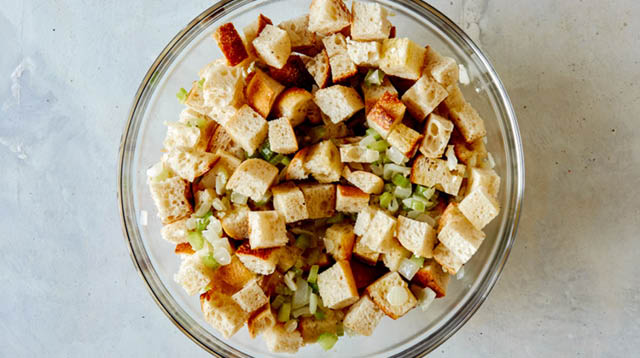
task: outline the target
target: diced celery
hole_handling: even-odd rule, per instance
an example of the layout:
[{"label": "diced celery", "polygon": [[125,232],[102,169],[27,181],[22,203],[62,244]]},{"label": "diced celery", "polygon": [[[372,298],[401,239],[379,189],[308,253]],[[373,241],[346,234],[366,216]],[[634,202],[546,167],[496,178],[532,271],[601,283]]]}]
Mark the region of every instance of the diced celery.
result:
[{"label": "diced celery", "polygon": [[274,156],[269,160],[268,160],[270,164],[276,165],[281,164],[284,159],[287,157],[281,154],[277,154]]},{"label": "diced celery", "polygon": [[414,262],[420,267],[422,267],[424,263],[425,259],[424,257],[421,257],[414,255],[413,254],[410,260]]},{"label": "diced celery", "polygon": [[368,128],[366,131],[366,134],[375,138],[375,140],[380,140],[382,138],[380,134],[372,128]]},{"label": "diced celery", "polygon": [[364,79],[365,84],[372,85],[381,85],[383,81],[384,77],[384,72],[378,69],[370,69]]},{"label": "diced celery", "polygon": [[321,140],[325,137],[326,133],[326,128],[323,126],[317,126],[312,128],[311,127],[310,134],[311,140],[313,143],[317,142]]},{"label": "diced celery", "polygon": [[300,234],[296,239],[296,241],[295,246],[299,248],[304,249],[311,247],[311,236],[307,234]]},{"label": "diced celery", "polygon": [[202,249],[202,248],[204,244],[204,239],[200,231],[196,231],[194,232],[189,232],[187,236],[187,239],[191,246],[193,250],[197,251],[198,250]]},{"label": "diced celery", "polygon": [[202,231],[206,229],[210,222],[210,217],[211,219],[212,213],[210,209],[203,217],[197,220],[196,221],[196,230],[198,231]]},{"label": "diced celery", "polygon": [[380,152],[385,151],[388,147],[389,146],[387,142],[384,140],[379,140],[367,146],[367,147],[372,150],[374,150]]},{"label": "diced celery", "polygon": [[314,316],[316,320],[323,320],[325,319],[326,315],[323,310],[322,311],[319,307],[314,315]]},{"label": "diced celery", "polygon": [[407,187],[397,186],[393,192],[394,196],[401,199],[405,199],[411,196],[412,192],[411,186]]},{"label": "diced celery", "polygon": [[319,288],[317,284],[317,282],[313,282],[311,283],[310,281],[309,285],[312,289],[314,293],[318,294],[319,292]]},{"label": "diced celery", "polygon": [[302,269],[299,268],[294,266],[289,270],[293,271],[296,276],[302,276],[303,272]]},{"label": "diced celery", "polygon": [[388,208],[389,205],[393,199],[393,194],[392,194],[388,192],[384,192],[381,196],[380,194],[380,206],[384,208]]},{"label": "diced celery", "polygon": [[395,186],[391,183],[385,183],[384,186],[384,192],[388,192],[393,193],[395,189]]},{"label": "diced celery", "polygon": [[220,265],[214,258],[212,253],[210,253],[204,256],[201,256],[201,258],[203,265],[209,268],[214,269],[218,268]]},{"label": "diced celery", "polygon": [[326,351],[330,350],[335,344],[338,340],[338,336],[335,334],[331,333],[327,333],[325,332],[320,335],[317,341],[318,344]]},{"label": "diced celery", "polygon": [[286,322],[289,320],[291,312],[291,303],[283,303],[278,312],[277,319],[280,322]]},{"label": "diced celery", "polygon": [[269,161],[277,154],[271,150],[270,147],[268,140],[265,140],[259,149],[260,154],[263,158],[264,160]]},{"label": "diced celery", "polygon": [[336,335],[339,337],[344,336],[344,327],[342,323],[343,322],[339,322],[336,328]]},{"label": "diced celery", "polygon": [[316,313],[318,305],[318,297],[315,293],[311,293],[310,295],[309,304],[309,313],[313,315]]},{"label": "diced celery", "polygon": [[387,208],[390,212],[395,213],[399,208],[399,204],[397,198],[393,197]]},{"label": "diced celery", "polygon": [[201,89],[202,88],[205,81],[205,79],[203,78],[198,81],[198,85]]},{"label": "diced celery", "polygon": [[314,283],[316,282],[319,270],[319,266],[317,265],[312,265],[310,269],[309,274],[307,280],[310,283]]},{"label": "diced celery", "polygon": [[416,194],[420,195],[426,199],[430,199],[435,193],[435,188],[431,188],[420,185],[417,185],[415,190]]},{"label": "diced celery", "polygon": [[180,88],[180,89],[176,95],[176,96],[181,103],[185,103],[186,99],[187,99],[188,93],[186,89],[182,88]]},{"label": "diced celery", "polygon": [[272,308],[277,310],[278,309],[285,303],[285,297],[282,295],[277,295],[271,304],[271,306]]},{"label": "diced celery", "polygon": [[285,156],[283,156],[282,161],[281,159],[280,163],[286,166],[290,164],[291,160],[289,157]]},{"label": "diced celery", "polygon": [[311,315],[309,306],[304,306],[296,309],[292,312],[292,316],[295,318],[297,318],[303,315]]},{"label": "diced celery", "polygon": [[341,213],[339,213],[335,215],[327,220],[327,223],[330,224],[334,224],[343,222],[345,218],[343,214]]},{"label": "diced celery", "polygon": [[402,174],[398,173],[399,174],[395,174],[392,178],[392,181],[395,185],[406,188],[410,188],[411,187],[411,183],[410,180],[403,176]]}]

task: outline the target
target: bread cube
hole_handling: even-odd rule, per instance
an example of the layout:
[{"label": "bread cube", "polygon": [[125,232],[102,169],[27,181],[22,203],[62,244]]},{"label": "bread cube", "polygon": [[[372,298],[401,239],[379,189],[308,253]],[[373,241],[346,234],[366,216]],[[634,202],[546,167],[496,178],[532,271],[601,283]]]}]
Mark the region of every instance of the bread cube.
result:
[{"label": "bread cube", "polygon": [[247,320],[249,316],[229,295],[216,289],[212,289],[200,297],[201,305],[205,320],[213,327],[221,333],[227,339],[234,335],[244,324]]},{"label": "bread cube", "polygon": [[347,144],[339,146],[341,162],[345,163],[349,162],[366,163],[371,163],[375,161],[379,160],[380,156],[379,152],[363,147],[356,144]]},{"label": "bread cube", "polygon": [[281,22],[278,27],[286,31],[291,42],[292,50],[298,52],[307,50],[311,48],[315,45],[316,37],[314,33],[308,29],[309,15],[304,15],[293,19]]},{"label": "bread cube", "polygon": [[352,6],[351,37],[356,40],[379,40],[388,39],[392,25],[387,18],[387,12],[380,4],[357,1],[353,1]]},{"label": "bread cube", "polygon": [[202,84],[202,89],[204,100],[204,105],[211,108],[213,110],[229,106],[236,107],[242,103],[244,98],[243,94],[244,80],[241,66],[232,67],[227,65],[226,59],[219,59],[207,65],[199,72],[200,78],[205,80]]},{"label": "bread cube", "polygon": [[322,41],[329,57],[329,61],[331,69],[332,77],[334,83],[341,82],[357,73],[357,68],[349,56],[347,50],[347,46],[345,37],[341,33],[338,33],[325,37]]},{"label": "bread cube", "polygon": [[347,53],[354,64],[358,66],[371,67],[377,67],[381,56],[382,44],[377,41],[354,41],[350,39],[347,39]]},{"label": "bread cube", "polygon": [[330,217],[334,215],[335,211],[336,194],[335,193],[336,189],[334,184],[303,183],[299,186],[303,193],[307,206],[307,210],[309,215],[309,219],[317,219]]},{"label": "bread cube", "polygon": [[244,38],[246,47],[252,56],[256,57],[257,55],[252,43],[258,36],[262,31],[266,25],[273,25],[272,21],[267,17],[262,14],[259,14],[258,18],[250,24],[243,28]]},{"label": "bread cube", "polygon": [[407,79],[418,80],[422,71],[426,50],[407,38],[395,38],[391,39],[384,39],[382,47],[382,57],[379,63],[379,67],[387,74]]},{"label": "bread cube", "polygon": [[275,116],[287,118],[293,127],[294,127],[302,123],[305,119],[307,115],[307,111],[309,104],[313,99],[313,95],[304,89],[292,87],[287,89],[279,96],[274,105],[273,111]]},{"label": "bread cube", "polygon": [[340,33],[336,33],[322,38],[322,42],[329,58],[333,57],[340,54],[347,54],[347,44],[345,36]]},{"label": "bread cube", "polygon": [[195,252],[191,246],[188,242],[183,242],[185,243],[180,243],[175,246],[174,253],[179,256],[188,255],[193,255]]},{"label": "bread cube", "polygon": [[284,217],[279,212],[274,210],[275,211],[252,211],[248,213],[249,237],[250,244],[252,249],[280,247],[287,244],[288,240],[286,233],[286,229]]},{"label": "bread cube", "polygon": [[495,171],[491,169],[471,168],[467,186],[467,192],[472,192],[476,190],[482,189],[486,190],[489,195],[495,199],[496,199],[499,191],[500,183],[500,178]]},{"label": "bread cube", "polygon": [[313,77],[315,82],[319,88],[325,88],[329,84],[330,76],[330,64],[329,57],[325,49],[321,51],[313,57],[303,57],[302,59],[306,68],[309,73]]},{"label": "bread cube", "polygon": [[336,191],[336,210],[342,212],[353,213],[357,213],[368,206],[370,197],[370,195],[364,192],[356,187],[351,186],[347,186],[338,184]]},{"label": "bread cube", "polygon": [[273,196],[273,203],[274,209],[281,213],[285,219],[285,223],[291,223],[309,218],[309,214],[307,208],[304,196],[302,190],[296,186],[293,182],[285,182],[285,183],[275,186],[271,189]]},{"label": "bread cube", "polygon": [[213,36],[226,59],[229,66],[235,66],[248,58],[248,55],[242,39],[232,23],[226,23],[217,28],[217,29]]},{"label": "bread cube", "polygon": [[205,104],[204,95],[203,89],[201,84],[197,81],[193,81],[192,86],[188,93],[184,103],[188,107],[181,112],[181,117],[183,112],[190,110],[195,112],[201,115],[208,115],[213,109]]},{"label": "bread cube", "polygon": [[224,172],[227,178],[233,173],[242,162],[241,160],[227,152],[223,150],[219,150],[215,153],[217,157],[214,165],[208,172],[203,175],[198,183],[198,188],[206,188],[215,189],[217,176],[221,173]]},{"label": "bread cube", "polygon": [[483,241],[485,236],[483,232],[474,227],[472,223],[466,218],[455,203],[450,203],[445,211],[442,215],[439,221],[439,228],[437,237],[441,244],[445,245],[450,251],[464,263],[468,261],[477,250]]},{"label": "bread cube", "polygon": [[245,104],[233,115],[226,124],[225,128],[233,140],[235,142],[241,145],[244,150],[251,156],[265,139],[268,133],[268,126],[267,121],[250,107]]},{"label": "bread cube", "polygon": [[428,75],[424,74],[402,95],[402,100],[410,114],[418,121],[422,121],[447,97],[448,93],[439,83],[428,76]]},{"label": "bread cube", "polygon": [[275,101],[279,94],[283,91],[285,87],[270,77],[259,69],[255,69],[248,79],[248,83],[245,89],[245,95],[247,102],[258,114],[264,118],[267,118]]},{"label": "bread cube", "polygon": [[338,32],[350,25],[350,14],[348,9],[342,0],[312,0],[309,11],[309,19],[308,30],[325,36],[334,33]]},{"label": "bread cube", "polygon": [[428,118],[426,125],[425,124],[424,138],[418,150],[426,157],[431,158],[440,158],[444,153],[454,127],[453,123],[445,118],[433,113],[431,113]]},{"label": "bread cube", "polygon": [[[416,306],[417,302],[416,298],[410,290],[407,283],[405,282],[397,272],[389,272],[377,280],[365,289],[371,299],[386,315],[395,320],[402,316]],[[398,290],[400,289],[405,290],[407,297],[406,301],[400,304],[393,305],[388,299],[388,295],[391,290]]]},{"label": "bread cube", "polygon": [[306,88],[311,86],[314,81],[312,77],[308,72],[301,56],[297,54],[291,54],[282,68],[268,67],[267,72],[269,76],[283,85],[287,88],[291,87]]},{"label": "bread cube", "polygon": [[260,33],[257,38],[252,41],[253,46],[259,58],[268,65],[277,68],[282,68],[286,63],[288,58],[291,53],[291,43],[287,32],[273,25],[267,24]]},{"label": "bread cube", "polygon": [[154,202],[158,211],[158,215],[164,224],[168,224],[187,217],[191,215],[192,211],[192,207],[189,198],[191,194],[189,184],[181,178],[176,176],[160,181],[149,181],[149,188]]},{"label": "bread cube", "polygon": [[456,85],[451,89],[449,91],[449,95],[444,101],[447,110],[450,118],[463,136],[467,142],[473,142],[486,136],[486,130],[484,124],[484,122],[477,112],[464,98],[460,90]]},{"label": "bread cube", "polygon": [[213,153],[190,151],[182,151],[173,149],[163,155],[163,162],[182,178],[190,182],[192,182],[198,177],[210,170],[217,158]]},{"label": "bread cube", "polygon": [[339,152],[336,146],[330,140],[326,140],[312,146],[306,156],[304,164],[305,170],[313,176],[319,183],[327,183],[339,181],[341,176],[343,164],[340,160]]},{"label": "bread cube", "polygon": [[484,138],[467,143],[459,130],[454,129],[450,137],[450,144],[455,146],[454,147],[455,154],[459,161],[471,167],[477,167],[484,168],[488,167],[488,154],[484,142]]},{"label": "bread cube", "polygon": [[353,231],[353,225],[346,223],[338,223],[340,224],[335,224],[327,228],[323,240],[327,251],[336,261],[343,260],[350,260],[355,240],[355,235]]},{"label": "bread cube", "polygon": [[224,216],[220,219],[222,227],[226,235],[236,240],[241,240],[249,237],[248,226],[248,212],[250,211],[248,207],[244,205],[234,205],[233,210],[227,210]]},{"label": "bread cube", "polygon": [[386,75],[380,85],[368,84],[363,81],[361,85],[361,88],[363,92],[365,105],[365,113],[369,114],[368,113],[383,95],[388,92],[392,95],[398,95],[397,91]]},{"label": "bread cube", "polygon": [[364,192],[370,194],[379,194],[383,191],[384,187],[384,181],[378,176],[372,173],[365,171],[359,170],[355,171],[351,171],[346,165],[343,170],[343,176],[347,181],[355,186]]},{"label": "bread cube", "polygon": [[323,139],[335,139],[344,137],[349,135],[350,133],[349,129],[344,122],[339,123],[335,124],[328,121],[324,126],[325,131]]},{"label": "bread cube", "polygon": [[425,63],[424,72],[441,84],[444,88],[448,90],[456,86],[459,78],[459,69],[456,62],[453,58],[440,56],[431,46],[427,46],[425,53]]},{"label": "bread cube", "polygon": [[427,158],[421,155],[415,160],[411,170],[411,174],[410,178],[412,183],[430,187],[434,186],[439,190],[454,196],[458,195],[459,190],[465,173],[465,166],[460,164],[456,165],[455,171],[449,171],[446,160]]},{"label": "bread cube", "polygon": [[339,123],[349,118],[365,106],[364,105],[356,90],[350,87],[339,85],[335,85],[330,87],[317,90],[314,96],[314,101],[322,111],[322,112],[328,116],[333,123]]},{"label": "bread cube", "polygon": [[168,123],[167,128],[167,133],[163,145],[166,150],[170,150],[175,149],[185,151],[192,151],[201,152],[206,150],[212,133],[217,124],[203,115],[198,114],[203,122],[203,128],[201,129],[196,126],[179,123]]},{"label": "bread cube", "polygon": [[261,308],[253,313],[249,318],[247,324],[248,331],[251,338],[254,338],[267,330],[272,327],[276,324],[276,319],[271,309],[270,304],[266,304]]},{"label": "bread cube", "polygon": [[303,340],[299,331],[295,330],[291,332],[286,331],[283,324],[277,323],[266,330],[261,334],[270,352],[279,353],[295,353],[304,345]]},{"label": "bread cube", "polygon": [[386,91],[378,100],[366,116],[369,127],[375,130],[385,139],[387,138],[395,126],[402,121],[406,108],[396,95]]},{"label": "bread cube", "polygon": [[231,287],[234,292],[237,292],[250,282],[257,278],[256,274],[245,266],[237,255],[232,255],[231,262],[227,265],[220,266],[216,271],[218,277],[228,285]]},{"label": "bread cube", "polygon": [[187,238],[187,234],[188,230],[186,226],[186,218],[164,225],[161,230],[161,235],[163,239],[169,242],[174,244],[178,244],[188,242]]},{"label": "bread cube", "polygon": [[211,282],[212,271],[203,265],[199,255],[193,254],[195,255],[186,256],[182,261],[178,272],[174,274],[174,281],[182,286],[188,295],[192,296],[197,294]]},{"label": "bread cube", "polygon": [[357,214],[356,222],[354,228],[354,233],[359,236],[363,236],[367,231],[377,211],[377,209],[373,207],[368,207],[363,209]]},{"label": "bread cube", "polygon": [[441,265],[443,270],[449,274],[456,274],[463,265],[465,263],[457,255],[450,250],[443,244],[439,243],[436,247],[433,252],[433,256],[436,262]]},{"label": "bread cube", "polygon": [[245,155],[244,149],[237,143],[233,141],[233,140],[227,131],[223,126],[218,126],[214,131],[209,142],[207,151],[213,153],[217,153],[221,150],[227,152],[237,158],[244,159]]},{"label": "bread cube", "polygon": [[269,128],[268,137],[271,150],[277,153],[288,154],[295,153],[298,149],[298,143],[292,126],[289,120],[283,117],[284,118],[275,119],[268,122]]},{"label": "bread cube", "polygon": [[309,150],[309,147],[307,147],[299,150],[294,156],[291,161],[284,170],[286,180],[302,180],[307,178],[309,174],[304,165],[307,154]]},{"label": "bread cube", "polygon": [[331,309],[340,309],[348,306],[356,302],[359,298],[352,272],[348,261],[344,260],[339,260],[332,267],[319,274],[317,281],[320,295],[325,306]]},{"label": "bread cube", "polygon": [[300,317],[298,327],[300,332],[305,343],[315,343],[321,334],[326,333],[337,333],[338,328],[344,317],[344,313],[340,310],[322,310],[325,314],[324,319],[320,320],[315,319],[315,317]]},{"label": "bread cube", "polygon": [[374,251],[381,252],[392,248],[396,224],[396,219],[392,216],[382,210],[377,210],[370,223],[365,233],[362,237],[362,243]]},{"label": "bread cube", "polygon": [[495,198],[484,188],[480,187],[468,192],[464,198],[459,204],[459,209],[464,215],[473,225],[476,229],[481,230],[499,214],[499,204]]},{"label": "bread cube", "polygon": [[368,295],[363,295],[359,300],[350,307],[345,316],[343,323],[345,328],[347,328],[360,335],[366,336],[370,336],[380,321],[384,316],[384,314],[369,297]]},{"label": "bread cube", "polygon": [[404,259],[408,259],[411,255],[411,252],[404,247],[395,239],[395,238],[389,242],[391,242],[390,248],[387,249],[383,252],[381,257],[384,265],[391,271],[398,271],[400,265]]},{"label": "bread cube", "polygon": [[433,253],[432,252],[436,242],[436,230],[427,223],[407,218],[403,216],[399,216],[396,231],[397,238],[401,244],[415,255],[420,257],[431,258]]},{"label": "bread cube", "polygon": [[264,197],[264,196],[278,174],[278,168],[261,159],[250,158],[246,160],[236,169],[228,180],[226,188],[251,198],[252,200],[257,201]]},{"label": "bread cube", "polygon": [[423,266],[413,277],[412,281],[422,287],[428,287],[436,293],[436,297],[443,297],[446,295],[446,291],[450,276],[448,273],[444,272],[442,267],[438,262],[433,259],[427,259]]},{"label": "bread cube", "polygon": [[269,302],[268,298],[263,291],[261,287],[257,283],[255,279],[245,285],[241,290],[232,295],[232,299],[246,312],[250,313],[255,311]]},{"label": "bread cube", "polygon": [[372,250],[364,244],[362,242],[362,238],[357,236],[354,246],[352,254],[359,259],[364,262],[370,265],[375,266],[380,256],[380,253]]},{"label": "bread cube", "polygon": [[401,123],[398,123],[392,130],[387,139],[388,143],[394,148],[404,155],[407,158],[412,158],[416,152],[423,137],[420,133],[408,127]]},{"label": "bread cube", "polygon": [[279,252],[277,248],[255,249],[251,249],[250,244],[243,244],[236,250],[236,255],[245,267],[256,274],[265,275],[271,274],[275,271],[278,259],[279,259]]}]

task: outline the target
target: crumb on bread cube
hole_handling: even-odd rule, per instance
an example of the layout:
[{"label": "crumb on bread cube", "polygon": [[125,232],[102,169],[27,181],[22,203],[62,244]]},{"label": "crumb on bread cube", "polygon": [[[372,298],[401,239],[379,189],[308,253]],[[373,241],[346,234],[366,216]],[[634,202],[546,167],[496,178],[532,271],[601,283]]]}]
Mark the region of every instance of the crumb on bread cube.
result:
[{"label": "crumb on bread cube", "polygon": [[348,261],[341,260],[336,262],[333,266],[318,275],[317,281],[320,295],[325,306],[331,309],[340,309],[348,306],[356,302],[359,298],[352,272]]},{"label": "crumb on bread cube", "polygon": [[261,200],[266,193],[278,174],[278,168],[262,159],[250,158],[241,163],[228,180],[226,188],[248,197],[255,201]]}]

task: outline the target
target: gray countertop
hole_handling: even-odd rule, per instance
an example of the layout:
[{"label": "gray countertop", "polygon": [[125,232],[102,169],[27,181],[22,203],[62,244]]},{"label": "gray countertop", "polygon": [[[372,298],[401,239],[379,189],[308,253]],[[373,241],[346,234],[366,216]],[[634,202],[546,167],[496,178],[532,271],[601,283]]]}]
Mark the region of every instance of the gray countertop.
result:
[{"label": "gray countertop", "polygon": [[[170,323],[153,302],[132,264],[121,231],[116,198],[116,165],[120,136],[134,92],[147,69],[173,34],[209,5],[211,1],[22,1],[6,1],[0,8],[0,204],[0,357],[32,357],[38,354],[63,357],[129,357],[208,356]],[[502,276],[482,307],[458,333],[435,351],[432,357],[636,357],[640,348],[640,138],[640,2],[633,0],[604,1],[596,0],[540,1],[512,0],[473,1],[431,2],[469,32],[491,59],[506,86],[518,115],[526,159],[526,195],[518,236]]]}]

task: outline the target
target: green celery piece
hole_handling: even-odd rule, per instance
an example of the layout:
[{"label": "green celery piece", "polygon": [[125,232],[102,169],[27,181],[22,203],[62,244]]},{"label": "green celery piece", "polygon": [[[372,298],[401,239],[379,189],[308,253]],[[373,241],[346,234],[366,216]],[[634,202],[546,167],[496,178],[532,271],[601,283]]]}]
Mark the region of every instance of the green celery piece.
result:
[{"label": "green celery piece", "polygon": [[187,99],[188,93],[185,88],[180,88],[180,89],[176,95],[176,96],[180,102],[181,103],[185,103],[186,99]]}]

